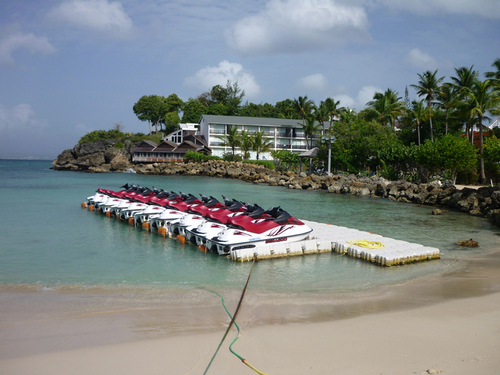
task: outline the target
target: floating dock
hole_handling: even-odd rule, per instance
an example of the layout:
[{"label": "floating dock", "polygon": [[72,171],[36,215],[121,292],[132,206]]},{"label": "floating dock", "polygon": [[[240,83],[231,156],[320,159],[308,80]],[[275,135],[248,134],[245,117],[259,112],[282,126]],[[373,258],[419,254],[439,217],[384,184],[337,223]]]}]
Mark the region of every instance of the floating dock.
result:
[{"label": "floating dock", "polygon": [[440,250],[436,248],[385,237],[371,233],[333,225],[301,220],[313,230],[309,240],[292,243],[276,243],[249,249],[236,250],[231,253],[231,260],[239,262],[251,261],[255,258],[260,259],[271,259],[329,252],[334,252],[374,263],[381,266],[394,266],[440,258]]},{"label": "floating dock", "polygon": [[[230,259],[237,262],[251,261],[255,258],[261,260],[333,252],[374,263],[381,266],[390,266],[401,265],[440,258],[440,250],[436,248],[394,239],[372,233],[334,225],[301,220],[313,230],[308,239],[300,242],[284,243],[274,243],[247,249],[242,249],[231,252]],[[157,233],[163,236],[174,237],[165,228],[160,228]],[[143,223],[142,229],[150,230],[149,223]],[[185,237],[177,236],[178,241],[185,242]],[[135,225],[133,219],[129,219],[130,225]],[[93,212],[93,206],[88,206],[89,210]],[[82,208],[87,208],[87,204],[82,204]],[[206,253],[206,247],[202,250]]]}]

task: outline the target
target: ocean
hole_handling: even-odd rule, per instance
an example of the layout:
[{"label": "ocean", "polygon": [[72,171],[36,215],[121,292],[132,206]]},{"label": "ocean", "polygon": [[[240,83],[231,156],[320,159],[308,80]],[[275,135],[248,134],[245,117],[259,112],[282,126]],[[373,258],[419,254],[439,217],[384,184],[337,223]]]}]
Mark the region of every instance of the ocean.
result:
[{"label": "ocean", "polygon": [[[105,290],[136,289],[167,290],[172,291],[205,288],[220,290],[241,290],[248,274],[250,263],[236,264],[223,257],[198,251],[197,247],[136,228],[112,218],[81,208],[80,204],[98,188],[117,190],[126,183],[196,194],[212,195],[220,199],[222,195],[265,207],[280,206],[298,218],[349,227],[438,248],[443,252],[440,260],[388,268],[331,253],[258,262],[253,269],[251,289],[273,293],[333,293],[362,291],[374,286],[399,284],[415,279],[448,271],[467,258],[493,250],[498,245],[500,230],[484,219],[457,212],[449,212],[441,216],[430,215],[433,207],[399,203],[384,199],[354,197],[315,191],[300,191],[219,178],[176,176],[153,176],[119,173],[98,174],[50,170],[50,161],[0,160],[0,206],[2,210],[2,224],[0,228],[0,284],[7,286],[28,287],[39,291],[69,288],[74,291],[99,288]],[[479,248],[462,248],[454,243],[471,237],[481,243]]]}]

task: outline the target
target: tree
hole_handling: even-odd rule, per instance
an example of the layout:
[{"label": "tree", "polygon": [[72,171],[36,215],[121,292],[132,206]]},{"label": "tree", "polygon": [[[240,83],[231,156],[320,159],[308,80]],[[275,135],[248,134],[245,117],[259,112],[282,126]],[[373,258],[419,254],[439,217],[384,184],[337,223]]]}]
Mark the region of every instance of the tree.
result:
[{"label": "tree", "polygon": [[392,180],[397,180],[401,177],[404,179],[408,179],[413,173],[415,166],[415,148],[413,143],[411,146],[406,146],[401,140],[394,138],[395,139],[390,139],[382,144],[378,150],[378,157],[381,166],[384,171],[383,177]]},{"label": "tree", "polygon": [[139,99],[139,101],[134,104],[133,109],[134,112],[140,121],[147,121],[149,126],[149,135],[153,134],[152,133],[151,124],[151,112],[150,97],[145,95]]},{"label": "tree", "polygon": [[477,162],[477,156],[476,149],[466,139],[448,134],[439,141],[433,142],[426,141],[422,147],[416,149],[416,162],[428,170],[432,174],[448,171],[450,174],[452,182],[455,183],[458,172],[467,170],[474,167]]},{"label": "tree", "polygon": [[415,121],[417,130],[418,140],[418,146],[422,145],[421,144],[420,130],[420,126],[421,122],[426,114],[426,112],[423,104],[423,100],[418,101],[414,100],[411,104],[411,108],[408,109],[410,115]]},{"label": "tree", "polygon": [[258,131],[253,134],[252,141],[252,149],[257,152],[256,153],[256,159],[259,160],[259,157],[260,153],[269,151],[273,146],[273,141],[268,139],[264,138],[264,132]]},{"label": "tree", "polygon": [[168,107],[168,112],[175,112],[178,114],[181,109],[183,108],[184,102],[174,93],[167,97],[165,101]]},{"label": "tree", "polygon": [[243,158],[244,160],[248,160],[249,156],[249,152],[252,148],[253,142],[252,144],[252,139],[250,135],[247,130],[243,130],[240,134],[240,141],[239,145],[243,154]]},{"label": "tree", "polygon": [[180,122],[180,119],[178,114],[175,110],[164,115],[162,122],[165,124],[165,129],[167,133],[172,133],[170,132],[176,131],[175,130]]},{"label": "tree", "polygon": [[[475,79],[477,79],[477,71],[473,71],[473,65],[469,68],[463,67],[456,69],[455,67],[456,77],[451,76],[451,84],[455,88],[457,95],[457,100],[463,100],[466,104],[469,100],[467,95],[470,90],[471,89]],[[471,144],[473,143],[473,120],[469,113],[467,109],[467,105],[462,105],[465,103],[456,103],[459,110],[458,112],[461,116],[465,129],[467,136],[470,140]]]},{"label": "tree", "polygon": [[303,124],[304,128],[306,124],[306,118],[310,115],[312,111],[315,106],[313,101],[308,99],[307,96],[301,97],[303,96],[299,96],[298,99],[294,99],[293,105],[295,113],[302,119]]},{"label": "tree", "polygon": [[198,123],[201,117],[206,111],[206,107],[197,99],[189,98],[188,101],[183,103],[182,109],[183,113],[181,122],[185,123]]},{"label": "tree", "polygon": [[237,81],[233,85],[229,79],[226,84],[227,100],[226,106],[228,107],[228,115],[238,115],[238,112],[241,105],[242,100],[245,95],[245,91],[240,88]]},{"label": "tree", "polygon": [[274,150],[276,151],[271,151],[271,155],[275,162],[275,169],[278,171],[287,171],[291,169],[296,169],[300,163],[300,159],[298,154],[294,153],[289,150]]},{"label": "tree", "polygon": [[[305,123],[302,127],[306,141],[306,146],[308,150],[312,144],[312,138],[314,134],[318,133],[321,126],[321,124],[317,122],[315,118],[313,116],[309,116],[305,119]],[[309,145],[308,139],[309,138],[311,143]]]},{"label": "tree", "polygon": [[340,114],[343,108],[344,107],[339,107],[340,103],[340,101],[336,101],[332,98],[326,98],[324,104],[326,107],[328,115],[329,125],[329,129],[332,129],[334,121],[340,119]]},{"label": "tree", "polygon": [[329,115],[327,106],[325,102],[321,101],[319,106],[314,108],[313,112],[314,118],[319,124],[322,129],[321,130],[321,131],[322,136],[325,132],[325,121],[329,120],[328,114]]},{"label": "tree", "polygon": [[158,124],[163,124],[163,119],[165,115],[169,112],[169,106],[164,96],[151,95],[149,98],[150,118],[152,123],[155,127],[156,133],[158,133]]},{"label": "tree", "polygon": [[398,93],[389,88],[383,93],[378,92],[374,94],[373,100],[368,102],[367,105],[369,107],[378,115],[380,123],[384,125],[389,124],[392,130],[394,130],[394,121],[399,115],[403,113],[404,103],[398,95]]},{"label": "tree", "polygon": [[425,99],[427,102],[430,116],[429,117],[430,130],[431,138],[431,142],[435,141],[433,137],[432,112],[432,103],[434,99],[434,95],[440,90],[440,84],[445,77],[437,78],[436,75],[438,70],[433,71],[435,72],[427,71],[422,74],[417,74],[420,78],[417,85],[412,84],[411,87],[417,90],[417,94],[420,96],[425,96]]},{"label": "tree", "polygon": [[231,147],[233,159],[234,161],[235,152],[235,148],[240,146],[240,138],[237,127],[228,125],[227,128],[227,133],[223,136],[216,137],[223,141],[221,144],[223,146]]},{"label": "tree", "polygon": [[497,58],[492,65],[495,69],[496,67],[496,71],[486,72],[485,75],[487,78],[497,80],[496,84],[497,83],[498,84],[500,80],[500,58]]},{"label": "tree", "polygon": [[448,83],[442,85],[440,92],[437,94],[437,99],[439,102],[438,106],[445,111],[446,115],[445,124],[445,134],[448,134],[448,125],[449,115],[451,110],[457,107],[458,103],[457,97],[457,93],[453,86]]},{"label": "tree", "polygon": [[275,104],[275,108],[278,113],[277,117],[287,119],[300,118],[300,116],[296,118],[296,113],[294,107],[294,101],[293,101],[289,99],[285,99],[284,101],[278,102]]},{"label": "tree", "polygon": [[477,117],[479,130],[479,141],[480,175],[481,183],[485,183],[486,179],[484,167],[483,148],[483,129],[482,120],[491,120],[486,115],[487,112],[496,113],[500,110],[500,94],[493,80],[487,79],[483,82],[476,79],[468,93],[469,103],[469,110],[472,117]]},{"label": "tree", "polygon": [[331,133],[336,137],[336,142],[332,144],[332,168],[354,172],[358,172],[368,167],[375,168],[378,164],[378,151],[383,144],[396,137],[390,129],[376,121],[367,121],[364,117],[355,115],[350,111],[346,111],[348,121],[339,121]]}]

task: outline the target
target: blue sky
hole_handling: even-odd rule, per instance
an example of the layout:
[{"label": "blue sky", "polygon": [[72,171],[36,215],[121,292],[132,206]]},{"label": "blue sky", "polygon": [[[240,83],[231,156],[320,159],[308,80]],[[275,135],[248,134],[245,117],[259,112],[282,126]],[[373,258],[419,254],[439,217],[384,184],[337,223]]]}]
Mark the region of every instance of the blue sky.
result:
[{"label": "blue sky", "polygon": [[[174,92],[183,100],[197,96],[217,84],[237,81],[247,94],[244,99],[255,103],[280,101],[306,95],[317,103],[331,96],[343,105],[360,110],[376,91],[395,90],[402,96],[407,85],[418,83],[417,73],[438,69],[438,76],[450,77],[458,67],[473,65],[481,74],[492,69],[491,65],[500,55],[500,0],[225,0],[188,0],[184,1],[114,0],[2,0],[0,6],[0,158],[22,158],[29,157],[53,159],[63,150],[74,146],[81,136],[93,130],[110,129],[118,122],[129,132],[147,132],[147,124],[139,121],[132,112],[133,104],[143,95],[169,95]],[[415,98],[414,90],[409,88],[411,98]]]}]

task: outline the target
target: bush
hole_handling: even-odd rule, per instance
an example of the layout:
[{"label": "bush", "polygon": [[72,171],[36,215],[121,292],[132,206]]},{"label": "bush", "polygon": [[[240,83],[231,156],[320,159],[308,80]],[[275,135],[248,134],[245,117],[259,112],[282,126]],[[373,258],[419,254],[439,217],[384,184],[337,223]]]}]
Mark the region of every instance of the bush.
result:
[{"label": "bush", "polygon": [[273,161],[267,160],[246,160],[248,161],[244,161],[244,163],[249,164],[251,164],[263,166],[269,169],[273,170],[275,169],[275,165]]},{"label": "bush", "polygon": [[125,139],[125,134],[115,129],[106,131],[104,130],[99,130],[93,131],[80,138],[79,144],[87,143],[99,141],[104,141],[110,139],[122,140]]},{"label": "bush", "polygon": [[228,153],[224,153],[222,159],[225,161],[232,161],[241,162],[242,160],[242,156],[238,154],[234,154],[234,155],[230,152],[226,152]]},{"label": "bush", "polygon": [[300,159],[297,154],[292,152],[288,150],[281,150],[277,151],[271,151],[271,155],[274,160],[273,164],[275,169],[279,171],[285,171],[297,169],[300,163]]},{"label": "bush", "polygon": [[185,155],[184,156],[184,161],[187,162],[197,162],[199,163],[204,161],[213,160],[221,160],[219,157],[206,155],[202,153],[191,151],[187,151]]}]

